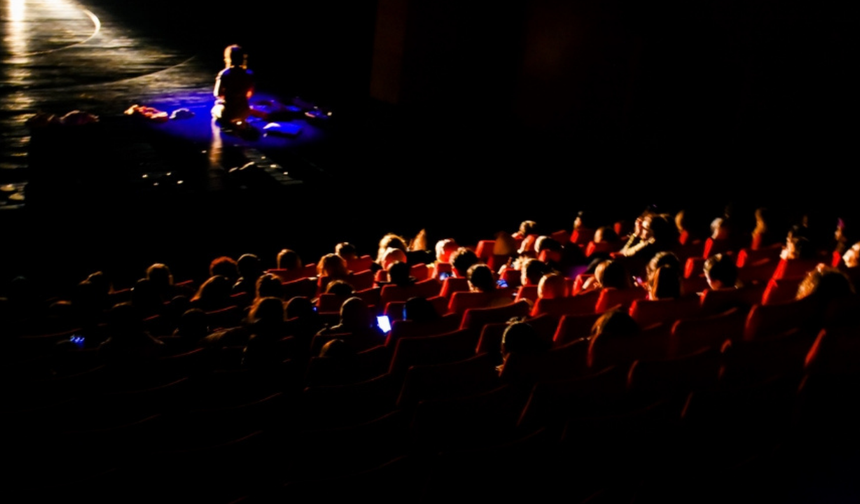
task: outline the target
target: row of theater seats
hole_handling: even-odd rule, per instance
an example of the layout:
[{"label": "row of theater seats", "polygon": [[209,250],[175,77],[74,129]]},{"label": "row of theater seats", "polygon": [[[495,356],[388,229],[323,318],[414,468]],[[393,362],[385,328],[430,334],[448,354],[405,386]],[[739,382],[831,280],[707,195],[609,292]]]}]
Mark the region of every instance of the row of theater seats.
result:
[{"label": "row of theater seats", "polygon": [[[843,443],[858,415],[841,398],[857,396],[860,360],[856,298],[835,302],[823,313],[811,300],[764,304],[765,284],[665,301],[611,298],[605,307],[623,306],[645,329],[636,342],[600,347],[585,340],[599,314],[600,293],[572,296],[559,301],[590,299],[574,310],[567,304],[516,302],[488,309],[451,305],[461,291],[428,278],[415,285],[428,290],[442,318],[426,325],[398,319],[385,341],[355,342],[364,348],[348,366],[326,358],[296,359],[295,338],[285,337],[278,348],[282,364],[262,371],[240,367],[242,348],[229,347],[214,353],[199,349],[163,357],[143,368],[86,367],[86,351],[68,357],[81,360],[76,371],[40,379],[24,375],[7,383],[7,428],[19,441],[9,455],[27,470],[15,472],[36,496],[87,496],[96,501],[148,501],[178,497],[207,502],[267,502],[291,498],[303,500],[323,488],[326,499],[372,492],[381,501],[442,501],[453,495],[510,498],[512,490],[530,497],[563,495],[581,502],[622,502],[675,495],[684,485],[661,485],[650,482],[672,472],[700,489],[687,500],[706,500],[701,488],[718,485],[738,492],[750,479],[720,479],[727,469],[747,475],[774,465],[793,475],[819,449],[822,436]],[[545,355],[511,356],[500,374],[495,370],[506,320],[524,316],[553,347]],[[372,283],[358,293],[381,312],[401,313],[403,299],[388,298]],[[210,315],[228,326],[246,303]],[[321,284],[307,277],[286,280],[285,286],[298,281],[314,296]],[[313,338],[311,352],[337,334]],[[762,477],[752,483],[764,489],[774,481]],[[33,337],[55,342],[66,334]],[[504,292],[513,301],[516,290]]]},{"label": "row of theater seats", "polygon": [[[569,362],[586,357],[588,342],[579,340],[560,346],[543,358],[508,362],[501,377],[493,372],[494,356],[482,352],[460,361],[451,353],[439,363],[416,364],[356,383],[312,386],[300,391],[282,387],[272,375],[260,376],[245,368],[212,372],[139,390],[97,391],[77,382],[55,403],[10,412],[7,426],[27,448],[20,460],[41,459],[39,474],[50,479],[45,488],[65,492],[105,490],[152,492],[186,491],[208,501],[230,502],[234,497],[253,503],[254,497],[291,496],[314,481],[394,484],[384,480],[394,467],[422,468],[409,493],[381,499],[393,501],[422,494],[439,497],[437,485],[452,485],[449,463],[461,457],[490,464],[497,456],[526,471],[509,456],[523,449],[568,470],[576,457],[588,454],[589,465],[582,470],[615,468],[621,459],[629,463],[646,447],[675,456],[661,464],[697,461],[699,470],[715,470],[720,463],[733,467],[755,457],[768,457],[792,436],[846,420],[831,418],[832,409],[851,408],[838,398],[857,392],[860,351],[857,327],[825,329],[810,335],[794,331],[761,341],[716,344],[673,359],[641,359],[593,369],[571,366]],[[572,492],[607,491],[609,480],[577,482]],[[83,452],[91,458],[85,473],[64,470],[74,466]],[[475,478],[492,478],[494,474],[454,464]],[[643,468],[631,463],[631,474]]]}]

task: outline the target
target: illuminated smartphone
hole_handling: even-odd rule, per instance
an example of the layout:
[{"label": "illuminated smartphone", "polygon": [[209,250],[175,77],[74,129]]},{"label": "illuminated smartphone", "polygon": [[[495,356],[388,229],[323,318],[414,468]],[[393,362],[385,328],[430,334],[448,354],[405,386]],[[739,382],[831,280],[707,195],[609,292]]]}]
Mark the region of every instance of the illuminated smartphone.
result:
[{"label": "illuminated smartphone", "polygon": [[390,320],[388,316],[383,315],[381,316],[377,316],[377,324],[380,329],[386,334],[387,334],[391,331],[391,327]]},{"label": "illuminated smartphone", "polygon": [[507,288],[508,286],[507,282],[503,279],[499,279],[496,283],[496,285],[500,288]]},{"label": "illuminated smartphone", "polygon": [[444,272],[440,272],[438,276],[440,280],[444,280],[450,277],[451,275],[450,273]]}]

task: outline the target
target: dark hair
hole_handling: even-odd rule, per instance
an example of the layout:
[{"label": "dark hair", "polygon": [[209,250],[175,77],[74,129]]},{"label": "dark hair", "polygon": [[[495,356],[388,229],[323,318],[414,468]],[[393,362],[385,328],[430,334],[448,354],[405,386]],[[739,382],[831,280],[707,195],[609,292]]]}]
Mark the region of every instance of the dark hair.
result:
[{"label": "dark hair", "polygon": [[482,292],[486,292],[494,290],[496,286],[494,277],[492,271],[486,264],[475,264],[469,268],[467,273],[468,281],[473,287]]},{"label": "dark hair", "polygon": [[307,318],[315,315],[312,302],[307,297],[301,296],[297,296],[290,299],[286,304],[286,317],[290,319],[295,318]]},{"label": "dark hair", "polygon": [[614,309],[607,312],[600,316],[592,327],[591,336],[593,338],[603,335],[614,337],[626,337],[638,335],[640,331],[639,326],[631,316],[622,310]]},{"label": "dark hair", "polygon": [[388,273],[389,281],[394,284],[403,287],[407,287],[414,284],[414,279],[410,276],[411,268],[407,263],[396,261],[388,269]]},{"label": "dark hair", "polygon": [[277,276],[271,274],[267,274],[259,277],[256,283],[256,297],[260,298],[265,297],[271,297],[284,298],[284,291],[283,284]]},{"label": "dark hair", "polygon": [[467,274],[470,267],[479,262],[478,258],[474,252],[464,247],[461,247],[450,256],[450,263],[460,277],[466,277]]},{"label": "dark hair", "polygon": [[809,272],[799,286],[796,298],[801,299],[812,295],[826,303],[833,299],[852,295],[856,292],[849,278],[842,272],[837,269],[830,267],[819,267]]},{"label": "dark hair", "polygon": [[238,273],[236,261],[227,256],[221,256],[211,261],[209,269],[210,277],[218,276],[219,275],[234,281],[238,277]]},{"label": "dark hair", "polygon": [[666,251],[659,252],[651,259],[646,267],[646,277],[648,282],[650,283],[654,275],[659,268],[663,266],[671,266],[680,274],[681,269],[681,264],[679,259],[674,253]]},{"label": "dark hair", "polygon": [[334,358],[348,358],[356,355],[357,351],[343,339],[334,339],[325,343],[322,347],[320,351],[319,357]]},{"label": "dark hair", "polygon": [[524,277],[520,279],[522,284],[525,285],[527,280],[530,285],[537,285],[545,274],[550,272],[549,266],[545,263],[537,259],[527,259],[522,270]]},{"label": "dark hair", "polygon": [[658,268],[653,277],[651,284],[651,297],[654,299],[676,299],[680,297],[681,293],[680,274],[676,267],[669,265],[665,265]]},{"label": "dark hair", "polygon": [[350,243],[346,242],[341,242],[336,245],[335,249],[335,253],[345,259],[356,254],[357,250],[355,246]]},{"label": "dark hair", "polygon": [[703,269],[706,277],[713,281],[719,281],[725,287],[734,287],[737,282],[738,269],[732,258],[721,254],[716,254],[705,261]]},{"label": "dark hair", "polygon": [[295,251],[288,249],[282,249],[277,256],[277,265],[278,269],[294,270],[302,267],[302,263],[300,257]]},{"label": "dark hair", "polygon": [[425,298],[421,297],[412,297],[405,302],[404,307],[404,319],[420,323],[427,322],[440,318],[432,303]]},{"label": "dark hair", "polygon": [[282,299],[272,297],[267,297],[261,299],[253,306],[249,315],[249,319],[253,322],[262,322],[270,324],[284,321],[284,308]]},{"label": "dark hair", "polygon": [[353,286],[347,282],[340,280],[335,280],[327,284],[325,291],[326,293],[333,294],[342,297],[346,297],[350,296],[355,292]]},{"label": "dark hair", "polygon": [[155,284],[156,288],[161,289],[168,287],[173,284],[173,278],[170,269],[165,264],[155,263],[148,267],[146,271],[146,278]]},{"label": "dark hair", "polygon": [[596,272],[597,279],[602,287],[606,288],[609,287],[619,289],[627,289],[630,285],[630,280],[626,269],[621,262],[609,260],[604,262],[605,265],[601,272],[599,268]]},{"label": "dark hair", "polygon": [[262,271],[261,263],[258,257],[253,254],[243,254],[236,263],[239,274],[246,280],[255,279],[261,275]]},{"label": "dark hair", "polygon": [[515,322],[508,325],[503,334],[501,346],[503,354],[511,353],[528,354],[534,354],[543,352],[549,349],[549,344],[540,337],[535,329],[530,324],[523,322]]}]

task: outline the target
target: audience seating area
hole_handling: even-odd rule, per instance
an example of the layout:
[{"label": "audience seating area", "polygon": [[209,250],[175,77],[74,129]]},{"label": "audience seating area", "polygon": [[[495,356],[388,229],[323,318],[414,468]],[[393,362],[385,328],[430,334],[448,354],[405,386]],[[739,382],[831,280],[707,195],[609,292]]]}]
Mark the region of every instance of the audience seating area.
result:
[{"label": "audience seating area", "polygon": [[[148,502],[171,501],[246,503],[366,497],[373,502],[444,502],[475,497],[482,501],[524,499],[589,503],[670,501],[731,502],[849,502],[858,497],[860,402],[860,314],[857,294],[824,302],[813,296],[797,299],[798,285],[818,262],[780,259],[780,247],[754,249],[712,239],[693,241],[684,233],[676,246],[681,296],[655,300],[646,288],[585,288],[595,269],[567,276],[565,296],[540,299],[538,287],[513,287],[526,279],[506,263],[517,256],[494,254],[494,239],[467,246],[511,286],[479,293],[447,264],[411,264],[412,284],[397,286],[369,255],[347,260],[352,294],[325,293],[330,277],[318,275],[316,263],[295,269],[268,269],[281,282],[283,303],[303,296],[317,311],[284,321],[275,340],[263,343],[254,326],[255,292],[234,293],[223,306],[208,307],[191,297],[206,278],[175,283],[185,300],[170,296],[148,311],[138,305],[138,287],[112,291],[102,305],[84,306],[83,296],[23,301],[8,296],[0,313],[5,347],[4,430],[14,489],[29,501],[72,497],[93,502]],[[617,258],[626,238],[596,244],[593,229],[553,232],[564,248],[575,247],[582,257],[580,272],[595,258]],[[635,338],[596,344],[595,322],[612,309],[629,314],[641,329]],[[345,327],[344,301],[357,296],[372,315],[389,315],[391,333]],[[704,261],[718,251],[733,258],[742,286],[718,289],[708,287]],[[547,349],[534,354],[502,349],[511,318],[529,323]],[[423,321],[404,319],[404,305],[415,296],[429,300],[439,318]],[[182,323],[184,311],[197,305],[205,314],[205,334],[189,338]],[[113,305],[124,302],[137,309],[141,323],[127,326],[113,320]],[[319,354],[340,339],[351,348],[344,354]]]}]

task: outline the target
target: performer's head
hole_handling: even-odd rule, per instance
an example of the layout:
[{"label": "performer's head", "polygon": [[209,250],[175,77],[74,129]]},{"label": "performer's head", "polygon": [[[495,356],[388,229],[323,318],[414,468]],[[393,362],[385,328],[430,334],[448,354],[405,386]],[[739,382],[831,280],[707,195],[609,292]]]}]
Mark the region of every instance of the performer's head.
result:
[{"label": "performer's head", "polygon": [[235,44],[227,47],[224,52],[224,59],[226,67],[237,66],[246,66],[246,60],[247,56],[241,46]]}]

